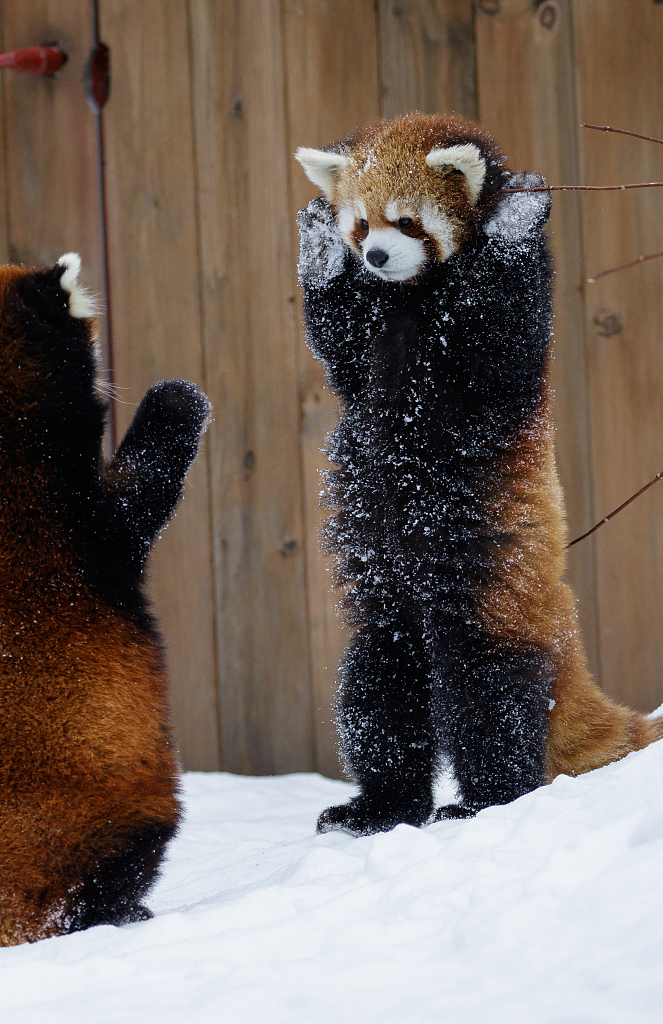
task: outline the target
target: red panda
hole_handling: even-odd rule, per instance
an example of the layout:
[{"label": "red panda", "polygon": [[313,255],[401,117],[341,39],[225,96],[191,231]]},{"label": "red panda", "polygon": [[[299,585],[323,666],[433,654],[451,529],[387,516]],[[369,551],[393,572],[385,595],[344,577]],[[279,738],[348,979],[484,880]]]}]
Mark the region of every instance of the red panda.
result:
[{"label": "red panda", "polygon": [[385,281],[404,281],[422,272],[431,260],[445,260],[452,256],[482,219],[495,207],[501,183],[505,180],[504,161],[493,140],[477,126],[455,118],[436,118],[411,115],[391,121],[382,121],[361,130],[330,150],[298,149],[296,156],[310,180],[319,186],[334,209],[338,229],[345,242],[363,261],[368,270]]},{"label": "red panda", "polygon": [[400,821],[420,825],[433,815],[433,782],[441,761],[451,764],[458,784],[460,804],[437,809],[437,818],[467,816],[490,804],[507,802],[562,773],[574,775],[605,765],[663,736],[663,723],[614,704],[592,681],[579,631],[573,594],[566,583],[564,504],[555,465],[550,383],[552,267],[543,228],[550,209],[550,193],[501,193],[508,184],[543,184],[537,176],[512,175],[497,144],[478,126],[456,118],[414,114],[369,126],[325,150],[299,149],[296,158],[325,195],[300,213],[300,280],[304,291],[307,340],[343,404],[339,424],[330,439],[326,502],[332,510],[323,538],[337,560],[337,581],[345,588],[344,607],[355,630],[341,665],[338,723],[345,761],[361,792],[347,804],[328,808],[318,820],[319,831],[340,828],[358,834],[391,828]]},{"label": "red panda", "polygon": [[209,413],[209,402],[193,384],[181,381],[162,382],[149,390],[113,460],[106,466],[100,456],[105,407],[96,391],[92,304],[78,283],[79,257],[68,253],[49,271],[7,266],[0,268],[0,945],[15,945],[104,923],[120,924],[152,916],[142,903],[180,818],[177,758],[170,739],[167,687],[161,642],[142,590],[142,575],[150,544],[172,514]]}]

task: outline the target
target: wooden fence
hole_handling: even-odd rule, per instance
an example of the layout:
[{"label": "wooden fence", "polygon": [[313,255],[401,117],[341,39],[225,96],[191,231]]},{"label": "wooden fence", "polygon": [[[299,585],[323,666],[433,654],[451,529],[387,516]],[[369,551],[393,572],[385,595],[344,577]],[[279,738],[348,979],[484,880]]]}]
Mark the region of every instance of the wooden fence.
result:
[{"label": "wooden fence", "polygon": [[[320,450],[336,416],[336,404],[303,344],[296,274],[295,213],[315,192],[291,157],[297,145],[322,146],[372,119],[415,108],[477,117],[503,144],[513,167],[541,171],[551,183],[606,183],[663,179],[663,146],[579,129],[583,120],[663,136],[663,3],[645,0],[312,0],[98,0],[100,34],[111,50],[112,90],[98,134],[80,82],[90,48],[93,5],[86,0],[3,0],[0,7],[3,50],[58,40],[70,57],[59,78],[44,81],[3,71],[0,254],[13,261],[49,264],[70,248],[83,255],[87,284],[100,291],[103,279],[98,170],[103,159],[113,374],[120,388],[115,420],[121,435],[142,392],[157,379],[182,375],[199,382],[214,402],[215,416],[177,516],[153,555],[152,593],[168,645],[176,735],[186,767],[264,773],[314,769],[338,774],[331,708],[341,644],[326,564],[318,552]],[[573,536],[604,515],[663,467],[663,259],[587,285],[589,274],[663,247],[663,189],[616,193],[557,193],[550,227],[557,263],[555,376],[559,463]],[[663,700],[663,485],[650,491],[592,539],[572,549],[570,569],[592,665],[607,692],[645,710]]]}]

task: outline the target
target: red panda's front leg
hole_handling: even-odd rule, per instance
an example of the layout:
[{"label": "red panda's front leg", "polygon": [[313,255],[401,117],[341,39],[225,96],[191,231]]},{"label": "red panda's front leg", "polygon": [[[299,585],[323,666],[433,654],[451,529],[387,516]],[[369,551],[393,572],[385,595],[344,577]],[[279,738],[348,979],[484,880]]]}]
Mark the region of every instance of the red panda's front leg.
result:
[{"label": "red panda's front leg", "polygon": [[310,202],[307,208],[299,212],[297,219],[301,238],[298,272],[304,295],[304,309],[307,341],[313,355],[324,363],[331,386],[340,397],[351,400],[361,394],[367,383],[372,352],[370,338],[381,313],[380,295],[375,281],[370,279],[341,237],[331,208],[325,199],[319,198]]},{"label": "red panda's front leg", "polygon": [[120,549],[122,557],[131,561],[134,573],[141,570],[155,538],[169,520],[181,495],[186,474],[197,453],[200,438],[211,416],[211,404],[204,394],[190,381],[175,380],[160,382],[149,389],[139,405],[131,424],[114,457],[102,475],[103,488],[110,507],[115,545]]}]

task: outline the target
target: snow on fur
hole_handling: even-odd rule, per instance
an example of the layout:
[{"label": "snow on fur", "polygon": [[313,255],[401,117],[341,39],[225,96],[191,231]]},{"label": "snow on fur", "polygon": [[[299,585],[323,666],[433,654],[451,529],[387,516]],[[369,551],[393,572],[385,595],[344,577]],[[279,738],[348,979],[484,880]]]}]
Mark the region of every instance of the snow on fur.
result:
[{"label": "snow on fur", "polygon": [[300,231],[306,236],[306,243],[301,247],[298,268],[300,281],[316,288],[322,288],[342,272],[346,251],[346,247],[336,227],[332,211],[329,207],[322,207],[317,216],[313,216],[308,209],[300,211],[297,218]]},{"label": "snow on fur", "polygon": [[327,804],[348,798],[351,786],[308,774],[263,779],[192,773],[184,778],[185,824],[169,851],[163,876],[150,901],[155,919],[121,928],[106,927],[0,951],[0,1008],[4,1019],[22,1024],[60,1024],[93,1020],[97,1024],[182,1024],[256,1024],[514,1024],[654,1024],[660,1020],[662,974],[663,743],[658,743],[615,764],[576,779],[565,777],[506,806],[486,809],[473,820],[438,823],[419,830],[402,824],[393,831],[355,840],[339,832],[315,836],[315,819]]},{"label": "snow on fur", "polygon": [[[495,213],[483,226],[484,233],[490,237],[500,237],[516,242],[524,239],[538,228],[551,206],[551,196],[549,192],[532,192],[506,194]],[[544,186],[546,181],[539,175],[522,173],[512,176],[508,188],[534,188]]]}]

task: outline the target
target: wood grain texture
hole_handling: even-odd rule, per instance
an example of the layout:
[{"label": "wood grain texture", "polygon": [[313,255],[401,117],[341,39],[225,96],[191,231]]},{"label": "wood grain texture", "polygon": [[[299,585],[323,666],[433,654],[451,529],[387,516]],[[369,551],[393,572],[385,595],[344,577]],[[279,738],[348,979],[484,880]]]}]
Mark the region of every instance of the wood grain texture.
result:
[{"label": "wood grain texture", "polygon": [[296,281],[295,260],[299,242],[295,221],[296,212],[318,193],[291,155],[301,145],[316,147],[329,144],[379,116],[377,25],[372,0],[286,0],[282,3],[285,63],[287,70],[287,148],[289,163],[290,224],[293,258],[289,269],[299,341],[299,384],[302,410],[301,441],[303,475],[312,699],[316,768],[327,776],[340,777],[333,709],[338,679],[337,667],[348,636],[342,629],[336,606],[339,595],[331,589],[330,560],[322,557],[319,549],[318,532],[326,513],[318,507],[322,471],[329,465],[322,454],[327,433],[334,427],[338,413],[336,401],[325,384],[323,367],[311,357],[303,339],[301,293]]},{"label": "wood grain texture", "polygon": [[[586,314],[591,390],[593,468],[597,518],[609,512],[663,467],[663,347],[663,265],[658,260],[586,285]],[[604,685],[608,693],[642,710],[652,710],[663,698],[663,494],[656,486],[596,534],[598,591]],[[615,0],[584,0],[573,4],[580,121],[605,124],[659,137],[663,137],[663,108],[659,100],[663,91],[663,6],[644,0],[623,4]],[[582,227],[587,276],[661,248],[663,201],[659,188],[620,193],[588,194],[582,201]],[[663,148],[643,141],[579,129],[584,184],[661,180],[663,173]]]},{"label": "wood grain texture", "polygon": [[[536,10],[528,0],[502,0],[498,14],[486,14],[479,8],[476,15],[477,72],[480,122],[501,142],[513,169],[540,172],[553,185],[579,181],[570,17],[568,0],[540,5]],[[570,537],[575,537],[595,522],[591,478],[587,372],[582,295],[583,269],[580,230],[580,199],[575,192],[555,195],[549,230],[556,267],[554,298],[555,357],[552,382],[556,393],[553,415],[556,425],[558,467],[564,491]],[[592,540],[579,545],[570,552],[569,579],[578,598],[581,626],[592,670],[600,675],[595,593],[595,554]]]},{"label": "wood grain texture", "polygon": [[275,773],[314,768],[309,680],[300,451],[300,423],[296,339],[293,317],[292,240],[289,208],[280,5],[269,0],[231,0],[222,4],[209,0],[190,0],[194,66],[195,118],[203,279],[204,334],[209,392],[216,409],[211,438],[218,648],[223,767],[238,772]]},{"label": "wood grain texture", "polygon": [[[204,386],[215,404],[215,418],[177,516],[154,553],[152,590],[168,646],[176,734],[186,767],[262,772],[316,769],[339,776],[333,714],[338,662],[347,638],[340,625],[328,566],[319,551],[321,450],[339,410],[302,338],[300,293],[296,283],[296,213],[316,192],[291,156],[298,145],[321,146],[376,118],[415,108],[478,117],[505,147],[513,167],[539,171],[554,183],[662,180],[663,146],[577,129],[582,119],[663,136],[663,5],[649,0],[504,0],[494,5],[461,0],[157,0],[100,0],[102,37],[112,46],[112,95],[105,111],[111,286],[117,381],[123,388],[116,410],[122,432],[144,390],[157,379],[182,375]],[[619,194],[556,194],[550,231],[557,264],[554,376],[559,463],[572,535],[579,534],[663,467],[663,349],[663,261],[654,261],[585,287],[586,276],[662,247],[660,189]],[[3,50],[57,39],[70,61],[54,81],[3,73],[0,258],[50,264],[69,248],[82,252],[84,282],[98,292],[101,282],[94,122],[80,82],[91,43],[89,0],[4,0],[0,7]],[[611,695],[646,711],[663,700],[663,486],[649,492],[590,540],[572,549],[570,570],[591,662]]]},{"label": "wood grain texture", "polygon": [[[119,434],[123,433],[143,392],[158,379],[187,377],[205,388],[199,303],[199,282],[187,12],[185,0],[144,0],[138,5],[126,0],[100,0],[101,35],[112,52],[113,78],[111,97],[105,110],[111,294],[116,378],[123,403],[117,406]],[[215,769],[220,766],[215,673],[215,644],[207,446],[190,472],[183,501],[151,558],[151,593],[166,644],[176,738],[185,768]]]},{"label": "wood grain texture", "polygon": [[382,114],[389,117],[415,110],[431,113],[455,113],[474,120],[477,114],[472,0],[378,0]]},{"label": "wood grain texture", "polygon": [[[9,206],[7,166],[6,127],[6,109],[3,80],[0,75],[0,140],[2,140],[2,150],[0,154],[0,263],[5,263],[9,261],[8,236]],[[0,51],[4,53],[3,36],[3,5],[0,1]]]},{"label": "wood grain texture", "polygon": [[56,78],[37,78],[8,71],[2,72],[4,119],[3,146],[8,193],[6,230],[8,258],[13,262],[52,266],[63,253],[74,250],[82,254],[82,283],[99,293],[101,281],[97,204],[96,140],[94,119],[87,105],[81,79],[92,42],[88,0],[32,0],[28,3],[17,0],[5,0],[1,7],[3,47],[8,50],[56,41],[68,54],[68,62]]}]

